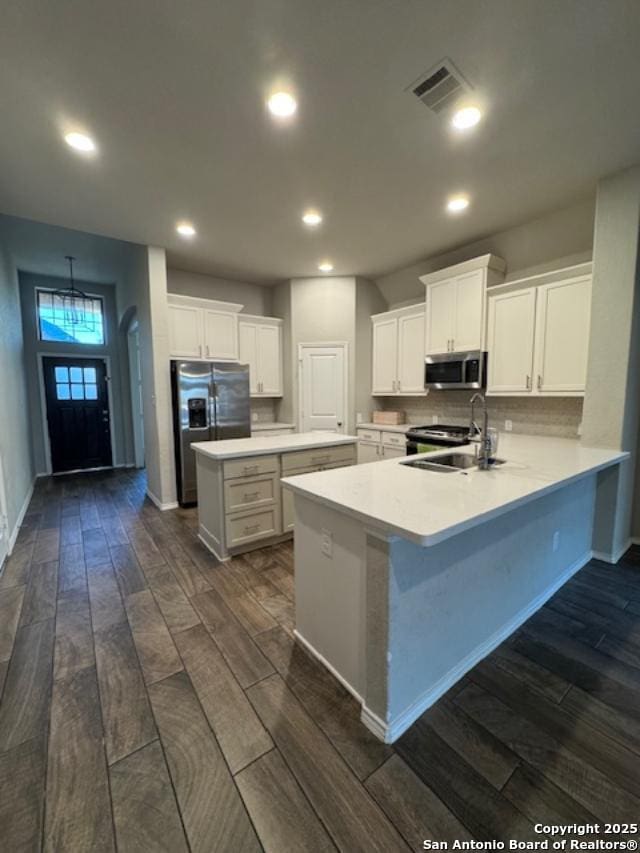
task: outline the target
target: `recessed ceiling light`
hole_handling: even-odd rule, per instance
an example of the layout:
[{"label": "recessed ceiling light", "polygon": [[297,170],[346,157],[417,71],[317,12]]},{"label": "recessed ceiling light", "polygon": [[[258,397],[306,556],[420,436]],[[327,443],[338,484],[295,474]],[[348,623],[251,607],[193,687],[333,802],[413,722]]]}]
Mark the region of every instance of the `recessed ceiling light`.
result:
[{"label": "recessed ceiling light", "polygon": [[469,129],[479,123],[482,116],[480,109],[474,106],[469,106],[460,109],[455,112],[452,119],[452,123],[455,128],[461,130]]},{"label": "recessed ceiling light", "polygon": [[333,269],[333,264],[329,261],[323,261],[318,265],[318,269],[323,272],[327,273],[332,271]]},{"label": "recessed ceiling light", "polygon": [[187,222],[181,222],[176,225],[176,230],[181,236],[189,238],[195,236],[196,232],[195,227],[191,223]]},{"label": "recessed ceiling light", "polygon": [[460,212],[464,210],[468,207],[470,202],[468,197],[464,195],[458,195],[450,198],[447,202],[447,209],[449,212],[456,213]]},{"label": "recessed ceiling light", "polygon": [[315,210],[308,210],[303,214],[302,219],[305,224],[312,227],[317,226],[323,221],[322,215],[319,211]]},{"label": "recessed ceiling light", "polygon": [[94,152],[96,149],[96,145],[92,138],[85,134],[78,132],[70,132],[64,135],[65,141],[68,145],[76,150],[86,153]]},{"label": "recessed ceiling light", "polygon": [[294,114],[297,109],[297,104],[296,100],[290,93],[283,91],[279,91],[270,96],[267,103],[269,109],[272,114],[278,117],[288,117]]}]

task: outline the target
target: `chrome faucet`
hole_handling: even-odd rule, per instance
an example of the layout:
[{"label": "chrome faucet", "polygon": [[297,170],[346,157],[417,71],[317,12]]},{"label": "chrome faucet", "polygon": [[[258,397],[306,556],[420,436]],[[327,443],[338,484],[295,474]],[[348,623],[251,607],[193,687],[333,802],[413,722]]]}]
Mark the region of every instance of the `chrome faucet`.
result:
[{"label": "chrome faucet", "polygon": [[[488,470],[490,466],[490,462],[492,447],[491,440],[488,431],[488,416],[486,400],[484,396],[477,391],[472,397],[470,401],[471,407],[471,412],[469,432],[469,441],[476,444],[476,455],[479,470]],[[474,417],[474,410],[476,401],[481,401],[483,408],[483,420],[482,429],[479,428]]]}]

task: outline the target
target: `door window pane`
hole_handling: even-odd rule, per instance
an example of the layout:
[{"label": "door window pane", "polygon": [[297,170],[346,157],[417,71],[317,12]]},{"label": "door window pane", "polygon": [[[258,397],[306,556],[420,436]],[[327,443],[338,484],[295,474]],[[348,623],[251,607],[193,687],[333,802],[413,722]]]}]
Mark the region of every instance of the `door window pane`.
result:
[{"label": "door window pane", "polygon": [[56,385],[56,392],[58,400],[66,400],[70,399],[70,389],[69,384],[65,383],[60,383]]},{"label": "door window pane", "polygon": [[85,399],[90,400],[98,400],[97,388],[97,384],[85,384]]},{"label": "door window pane", "polygon": [[82,384],[71,384],[71,397],[76,400],[80,400],[84,399],[84,388]]},{"label": "door window pane", "polygon": [[96,383],[96,369],[93,367],[84,367],[84,383]]},{"label": "door window pane", "polygon": [[55,376],[56,382],[65,383],[69,381],[69,375],[67,367],[59,366],[55,366]]},{"label": "door window pane", "polygon": [[73,383],[82,383],[83,379],[83,373],[81,367],[71,367],[69,371],[70,375],[70,381]]}]

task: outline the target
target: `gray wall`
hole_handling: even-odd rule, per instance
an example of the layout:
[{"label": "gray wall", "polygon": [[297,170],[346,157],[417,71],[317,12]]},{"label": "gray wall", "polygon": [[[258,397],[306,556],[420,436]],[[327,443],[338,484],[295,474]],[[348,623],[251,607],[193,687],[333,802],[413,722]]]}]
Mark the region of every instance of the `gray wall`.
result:
[{"label": "gray wall", "polygon": [[265,316],[272,316],[272,287],[264,286],[226,279],[174,269],[167,269],[167,288],[169,293],[208,299],[215,299],[243,304],[243,313]]},{"label": "gray wall", "polygon": [[4,232],[0,221],[0,445],[0,454],[3,463],[6,490],[9,536],[13,535],[21,511],[32,486],[35,474],[30,445],[29,421],[31,416],[27,392],[26,365],[22,334],[18,280],[14,262],[4,242]]},{"label": "gray wall", "polygon": [[355,384],[354,403],[357,423],[359,415],[362,421],[370,420],[372,411],[382,406],[381,398],[371,398],[372,376],[372,330],[371,315],[387,311],[387,304],[376,284],[363,278],[357,278],[356,284],[355,337]]},{"label": "gray wall", "polygon": [[[589,445],[631,451],[633,459],[602,476],[598,493],[594,547],[601,553],[616,556],[625,549],[630,535],[634,489],[635,456],[640,418],[640,302],[638,298],[638,245],[640,222],[640,165],[602,180],[598,186],[595,231],[590,344],[583,421],[583,441]],[[638,492],[636,488],[636,524],[638,520]]]},{"label": "gray wall", "polygon": [[292,354],[293,359],[292,378],[292,389],[294,405],[294,411],[298,411],[298,386],[297,361],[298,343],[336,342],[346,342],[348,346],[348,373],[347,432],[353,432],[355,420],[355,324],[356,286],[355,277],[329,277],[325,276],[291,280]]},{"label": "gray wall", "polygon": [[96,346],[42,341],[38,339],[36,311],[36,288],[41,287],[54,289],[66,286],[69,280],[20,271],[19,275],[22,311],[22,318],[30,416],[30,430],[34,462],[37,473],[47,473],[45,445],[46,414],[42,408],[40,385],[40,363],[39,354],[52,355],[67,355],[110,358],[110,379],[111,425],[114,447],[114,465],[127,465],[130,460],[127,453],[130,448],[124,433],[130,428],[124,413],[129,413],[128,388],[123,382],[123,374],[121,368],[121,349],[119,341],[115,289],[114,285],[77,281],[77,286],[89,293],[102,296],[104,301],[106,328],[106,342],[104,346]]},{"label": "gray wall", "polygon": [[485,253],[493,253],[503,258],[507,263],[507,280],[560,266],[590,260],[593,241],[595,198],[590,198],[560,210],[439,255],[427,258],[377,279],[380,290],[391,307],[424,300],[424,287],[419,281],[419,276]]},{"label": "gray wall", "polygon": [[276,420],[287,423],[296,423],[297,407],[294,403],[293,392],[293,372],[294,366],[292,343],[292,331],[291,326],[292,318],[291,292],[292,288],[290,280],[274,286],[272,294],[272,302],[273,316],[283,318],[283,396],[276,406]]}]

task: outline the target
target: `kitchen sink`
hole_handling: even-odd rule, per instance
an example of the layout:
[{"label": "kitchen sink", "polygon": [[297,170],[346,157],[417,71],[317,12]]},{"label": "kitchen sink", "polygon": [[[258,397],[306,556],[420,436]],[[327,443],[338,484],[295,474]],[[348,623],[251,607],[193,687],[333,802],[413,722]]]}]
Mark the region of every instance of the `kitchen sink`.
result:
[{"label": "kitchen sink", "polygon": [[[404,464],[410,467],[444,473],[453,473],[467,469],[473,468],[477,468],[478,462],[476,458],[470,454],[458,453],[451,453],[430,459],[426,459],[418,457]],[[490,462],[490,468],[504,464],[505,460],[499,459],[492,459]]]}]

